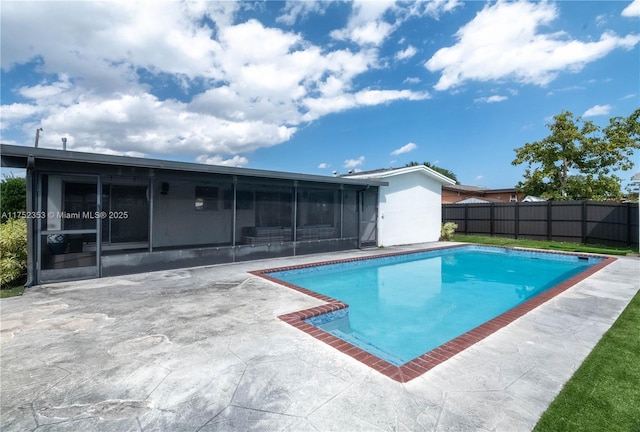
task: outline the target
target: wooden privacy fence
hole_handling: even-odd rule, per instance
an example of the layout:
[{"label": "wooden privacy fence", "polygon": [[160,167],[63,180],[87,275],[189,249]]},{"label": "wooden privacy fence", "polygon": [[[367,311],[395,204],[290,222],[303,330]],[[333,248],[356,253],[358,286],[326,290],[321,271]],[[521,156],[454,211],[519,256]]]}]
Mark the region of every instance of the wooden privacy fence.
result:
[{"label": "wooden privacy fence", "polygon": [[442,206],[442,222],[455,222],[458,226],[457,233],[486,235],[504,237],[559,241],[627,247],[638,245],[639,227],[639,211],[637,203],[615,203],[592,201],[549,201],[532,203],[485,203],[463,204],[446,204]]}]

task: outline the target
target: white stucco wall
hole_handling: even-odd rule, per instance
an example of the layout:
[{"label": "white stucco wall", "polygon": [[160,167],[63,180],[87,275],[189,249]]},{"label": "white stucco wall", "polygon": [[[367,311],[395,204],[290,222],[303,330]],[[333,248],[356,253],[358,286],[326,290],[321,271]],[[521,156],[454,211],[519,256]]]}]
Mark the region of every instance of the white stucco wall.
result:
[{"label": "white stucco wall", "polygon": [[387,246],[438,241],[440,236],[441,218],[441,197],[442,183],[418,171],[414,171],[383,178],[390,185],[380,187],[379,196],[378,221],[378,246]]}]

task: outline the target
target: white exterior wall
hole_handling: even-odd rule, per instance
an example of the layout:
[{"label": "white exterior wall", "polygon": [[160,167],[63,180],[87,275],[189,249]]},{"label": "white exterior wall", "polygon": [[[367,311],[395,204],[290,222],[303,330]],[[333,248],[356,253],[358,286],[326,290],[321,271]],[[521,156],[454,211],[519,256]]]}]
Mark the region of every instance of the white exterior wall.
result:
[{"label": "white exterior wall", "polygon": [[389,182],[389,186],[381,186],[379,194],[378,223],[378,246],[388,246],[438,241],[440,236],[441,220],[441,199],[442,183],[417,171],[386,177],[383,179]]}]

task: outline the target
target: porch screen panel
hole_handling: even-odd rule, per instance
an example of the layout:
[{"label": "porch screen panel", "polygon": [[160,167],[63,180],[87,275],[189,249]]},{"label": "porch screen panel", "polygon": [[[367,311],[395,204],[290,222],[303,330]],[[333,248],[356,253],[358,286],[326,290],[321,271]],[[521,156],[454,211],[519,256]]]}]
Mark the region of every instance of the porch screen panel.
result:
[{"label": "porch screen panel", "polygon": [[303,188],[298,190],[297,201],[297,225],[296,240],[300,241],[338,238],[340,234],[340,191],[328,189]]},{"label": "porch screen panel", "polygon": [[143,186],[113,185],[110,188],[109,202],[103,199],[103,203],[109,203],[109,214],[108,223],[104,223],[103,234],[107,227],[110,232],[110,243],[143,242],[148,241],[149,223],[149,204],[147,198],[147,187]]},{"label": "porch screen panel", "polygon": [[[63,204],[64,214],[58,215],[62,220],[62,229],[67,230],[79,230],[96,229],[97,223],[97,219],[96,215],[97,207],[96,184],[63,179]],[[56,176],[51,176],[52,180]]]},{"label": "porch screen panel", "polygon": [[342,233],[343,238],[353,238],[358,237],[358,217],[357,192],[355,189],[343,190],[343,206],[344,206],[342,219],[343,227]]},{"label": "porch screen panel", "polygon": [[224,203],[232,198],[233,183],[168,177],[166,178],[157,178],[154,194],[153,237],[154,248],[190,248],[228,246],[232,244],[233,209]]},{"label": "porch screen panel", "polygon": [[245,184],[239,183],[237,189],[237,201],[236,205],[237,231],[236,236],[238,244],[246,244],[251,245],[290,242],[293,238],[292,232],[293,210],[293,195],[291,187],[265,184],[261,185],[255,184]]}]

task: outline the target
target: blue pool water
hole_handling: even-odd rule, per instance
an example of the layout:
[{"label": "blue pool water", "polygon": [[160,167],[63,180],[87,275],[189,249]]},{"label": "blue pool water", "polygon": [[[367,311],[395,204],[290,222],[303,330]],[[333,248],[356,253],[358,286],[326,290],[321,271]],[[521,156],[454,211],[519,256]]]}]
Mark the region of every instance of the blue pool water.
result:
[{"label": "blue pool water", "polygon": [[599,262],[599,258],[532,252],[492,247],[467,246],[396,256],[269,273],[273,277],[347,303],[350,308],[312,318],[307,321],[391,363],[399,366],[488,321]]}]

